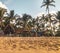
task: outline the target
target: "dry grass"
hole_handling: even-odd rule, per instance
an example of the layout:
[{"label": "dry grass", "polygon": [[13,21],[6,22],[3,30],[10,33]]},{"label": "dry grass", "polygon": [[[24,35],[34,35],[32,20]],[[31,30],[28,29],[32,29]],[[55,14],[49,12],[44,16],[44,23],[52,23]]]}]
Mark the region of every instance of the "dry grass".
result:
[{"label": "dry grass", "polygon": [[60,53],[60,38],[58,37],[0,37],[0,53]]}]

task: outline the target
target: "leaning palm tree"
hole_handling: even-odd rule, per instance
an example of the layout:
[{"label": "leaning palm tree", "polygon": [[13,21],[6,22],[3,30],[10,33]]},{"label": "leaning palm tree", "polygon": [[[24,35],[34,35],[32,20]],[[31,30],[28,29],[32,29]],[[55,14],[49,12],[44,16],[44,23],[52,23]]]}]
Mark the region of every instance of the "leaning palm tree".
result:
[{"label": "leaning palm tree", "polygon": [[4,16],[5,12],[7,12],[7,10],[3,8],[0,7],[0,26],[3,30],[4,25],[3,21],[2,23]]},{"label": "leaning palm tree", "polygon": [[5,23],[4,34],[5,32],[5,31],[9,31],[8,35],[9,33],[10,35],[12,31],[14,32],[16,31],[11,30],[10,32],[9,29],[6,28],[10,28],[13,29],[14,27],[15,26],[10,23],[13,19],[14,17],[14,10],[11,10],[9,15],[7,12],[7,16],[5,20],[5,21],[4,25]]},{"label": "leaning palm tree", "polygon": [[55,8],[55,5],[51,3],[55,3],[55,1],[53,0],[43,0],[43,5],[40,7],[42,7],[46,6],[46,10],[48,13],[49,15],[49,6],[54,6]]}]

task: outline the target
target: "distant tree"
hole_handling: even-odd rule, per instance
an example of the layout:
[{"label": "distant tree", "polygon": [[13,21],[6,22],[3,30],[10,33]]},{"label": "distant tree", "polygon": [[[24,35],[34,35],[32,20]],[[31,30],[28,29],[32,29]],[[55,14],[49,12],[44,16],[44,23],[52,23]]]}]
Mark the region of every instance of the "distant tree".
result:
[{"label": "distant tree", "polygon": [[45,25],[46,20],[44,14],[43,14],[40,21],[41,21],[42,27],[43,29],[42,32],[45,28],[44,29]]},{"label": "distant tree", "polygon": [[33,17],[32,21],[32,25],[34,28],[36,21]]},{"label": "distant tree", "polygon": [[53,0],[43,0],[43,5],[40,7],[42,7],[46,6],[46,10],[48,13],[48,20],[50,23],[51,26],[51,15],[49,13],[49,6],[54,6],[55,8],[55,5],[51,3],[55,2],[54,3],[56,2]]},{"label": "distant tree", "polygon": [[7,10],[3,8],[0,8],[0,26],[2,30],[4,26],[4,23],[2,21],[4,17],[5,12],[7,12]]},{"label": "distant tree", "polygon": [[10,13],[7,13],[7,18],[6,16],[5,23],[6,25],[10,24],[10,21],[12,21],[14,17],[14,10],[11,10]]},{"label": "distant tree", "polygon": [[54,6],[55,8],[55,5],[51,3],[55,3],[55,1],[53,0],[43,0],[43,5],[41,7],[47,6],[46,7],[46,12],[47,10],[49,15],[49,6]]},{"label": "distant tree", "polygon": [[14,10],[11,10],[10,13],[10,17],[13,18],[14,16]]},{"label": "distant tree", "polygon": [[31,16],[27,14],[23,14],[22,18],[24,22],[24,27],[26,27],[28,20],[32,18]]},{"label": "distant tree", "polygon": [[56,17],[59,21],[59,28],[57,32],[57,36],[60,36],[60,12],[59,10]]},{"label": "distant tree", "polygon": [[49,12],[49,6],[54,6],[55,8],[55,5],[51,3],[55,3],[55,1],[53,0],[43,0],[43,5],[40,7],[42,7],[46,6],[46,10],[48,13],[48,20],[50,23],[51,30],[52,30],[51,23],[51,14]]},{"label": "distant tree", "polygon": [[[60,11],[58,11],[56,18],[59,20],[59,23],[60,23]],[[60,25],[60,24],[59,25]]]},{"label": "distant tree", "polygon": [[[11,34],[12,32],[15,32],[15,29],[14,29],[14,24],[11,24],[11,21],[13,21],[14,18],[16,18],[14,17],[14,10],[11,10],[10,13],[7,13],[7,16],[5,17],[5,21],[4,24],[5,24],[4,33],[5,33],[5,31],[9,31],[9,33],[7,32],[7,34]],[[9,30],[11,28],[12,30],[10,30],[10,31]],[[9,28],[9,29],[6,29],[6,28]],[[14,29],[14,30],[13,29]]]},{"label": "distant tree", "polygon": [[0,17],[1,19],[4,15],[6,11],[7,13],[7,10],[2,8],[0,8]]},{"label": "distant tree", "polygon": [[24,25],[23,23],[24,30],[28,30],[30,33],[30,30],[28,26],[28,23],[29,19],[32,19],[32,16],[27,14],[23,14],[22,18],[24,23]]}]

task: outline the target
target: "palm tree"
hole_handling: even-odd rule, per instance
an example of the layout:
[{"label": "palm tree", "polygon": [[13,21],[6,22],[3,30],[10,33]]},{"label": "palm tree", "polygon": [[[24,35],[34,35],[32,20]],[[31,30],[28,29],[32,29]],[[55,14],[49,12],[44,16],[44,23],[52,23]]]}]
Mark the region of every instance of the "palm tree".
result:
[{"label": "palm tree", "polygon": [[[7,12],[7,16],[5,20],[5,26],[4,31],[8,31],[8,29],[6,30],[7,27],[11,27],[12,30],[14,27],[15,26],[10,23],[14,18],[14,10],[11,10],[9,14]],[[11,32],[10,30],[9,33]],[[15,32],[15,31],[14,30],[14,32]]]},{"label": "palm tree", "polygon": [[36,20],[36,27],[37,25],[36,30],[36,38],[38,36],[39,26],[39,17],[37,17]]},{"label": "palm tree", "polygon": [[24,13],[22,17],[24,24],[23,25],[25,32],[27,29],[29,33],[30,31],[27,25],[28,25],[29,18],[30,19],[32,19],[31,15],[25,14]]},{"label": "palm tree", "polygon": [[5,25],[11,24],[10,23],[10,21],[12,21],[14,17],[14,10],[11,10],[10,13],[7,13],[7,16],[5,20]]},{"label": "palm tree", "polygon": [[0,8],[0,26],[2,30],[4,26],[4,23],[2,21],[4,17],[5,12],[7,12],[7,10],[3,8]]},{"label": "palm tree", "polygon": [[35,26],[36,26],[36,19],[34,17],[32,20],[32,24],[31,25],[33,28],[32,32],[33,31],[34,32],[33,36],[36,37],[37,37],[37,34]]},{"label": "palm tree", "polygon": [[58,32],[58,36],[60,36],[60,12],[59,10],[56,17],[59,21],[59,28],[57,34]]},{"label": "palm tree", "polygon": [[[22,18],[18,15],[17,14],[18,19],[17,17],[16,22],[15,28],[16,26],[15,31],[16,29],[16,34],[18,34],[18,36],[22,36],[23,27],[23,23]],[[22,29],[22,30],[21,31],[21,29]]]},{"label": "palm tree", "polygon": [[31,16],[27,14],[23,14],[22,18],[24,23],[24,27],[23,25],[24,29],[27,25],[28,23],[28,20],[32,18]]},{"label": "palm tree", "polygon": [[54,6],[55,8],[55,5],[51,3],[55,3],[55,1],[53,0],[43,0],[43,5],[40,7],[46,6],[46,10],[48,13],[48,20],[50,23],[51,30],[52,32],[51,21],[51,15],[49,13],[49,6]]},{"label": "palm tree", "polygon": [[53,0],[43,0],[43,5],[40,7],[46,6],[46,12],[47,10],[49,15],[49,6],[54,6],[55,8],[55,5],[51,3],[55,2],[54,3],[56,2]]},{"label": "palm tree", "polygon": [[59,26],[60,24],[60,12],[59,10],[56,17],[59,21]]},{"label": "palm tree", "polygon": [[0,8],[0,17],[1,19],[6,11],[7,13],[7,10],[2,8]]}]

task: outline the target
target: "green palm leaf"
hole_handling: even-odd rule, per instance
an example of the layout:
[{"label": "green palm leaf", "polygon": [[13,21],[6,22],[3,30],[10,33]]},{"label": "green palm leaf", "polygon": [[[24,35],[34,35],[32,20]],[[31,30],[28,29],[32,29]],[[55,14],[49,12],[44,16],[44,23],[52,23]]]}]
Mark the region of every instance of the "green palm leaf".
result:
[{"label": "green palm leaf", "polygon": [[46,6],[46,4],[44,4],[40,7],[43,8],[41,7]]},{"label": "green palm leaf", "polygon": [[50,6],[54,6],[55,8],[55,5],[53,4],[49,4]]}]

